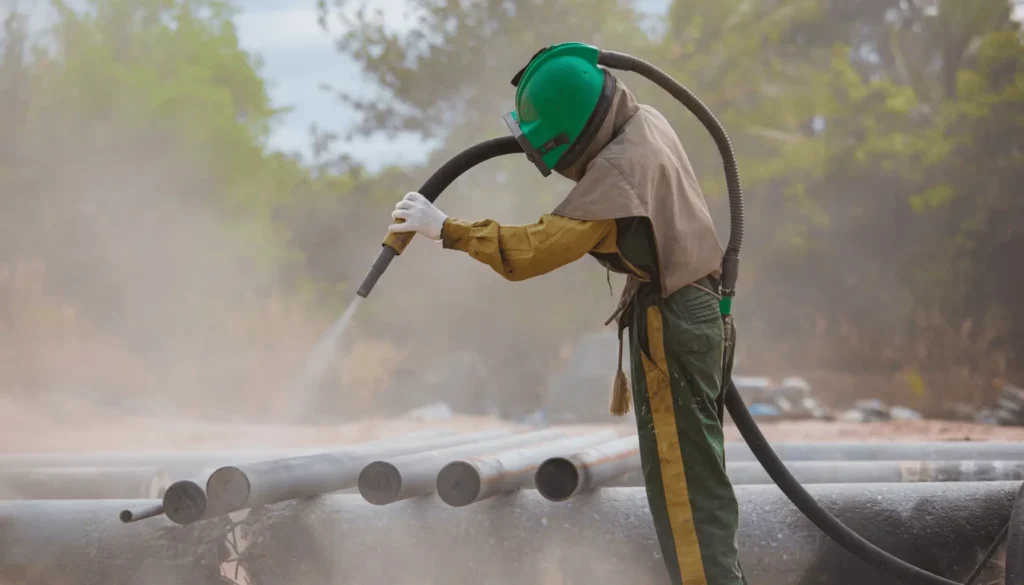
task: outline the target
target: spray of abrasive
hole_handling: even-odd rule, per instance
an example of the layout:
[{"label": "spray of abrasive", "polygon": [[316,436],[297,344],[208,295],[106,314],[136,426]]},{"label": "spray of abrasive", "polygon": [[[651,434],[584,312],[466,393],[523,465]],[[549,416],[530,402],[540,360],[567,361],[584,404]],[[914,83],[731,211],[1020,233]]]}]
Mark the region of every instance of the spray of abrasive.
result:
[{"label": "spray of abrasive", "polygon": [[317,396],[317,389],[332,361],[334,351],[344,334],[354,315],[363,297],[357,295],[343,313],[319,339],[306,363],[296,394],[290,402],[292,406],[291,418],[299,417],[310,407]]}]

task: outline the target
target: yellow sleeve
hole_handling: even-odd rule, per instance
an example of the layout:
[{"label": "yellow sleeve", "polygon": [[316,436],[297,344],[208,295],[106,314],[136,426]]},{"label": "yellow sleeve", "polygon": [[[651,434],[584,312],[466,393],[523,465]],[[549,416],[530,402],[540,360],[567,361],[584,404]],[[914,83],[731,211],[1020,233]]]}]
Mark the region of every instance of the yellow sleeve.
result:
[{"label": "yellow sleeve", "polygon": [[589,252],[616,252],[616,220],[583,221],[552,215],[545,215],[535,224],[516,226],[503,226],[492,220],[472,222],[450,218],[443,224],[442,241],[445,248],[464,251],[477,260],[487,265],[510,281],[519,281],[541,275],[577,260]]}]

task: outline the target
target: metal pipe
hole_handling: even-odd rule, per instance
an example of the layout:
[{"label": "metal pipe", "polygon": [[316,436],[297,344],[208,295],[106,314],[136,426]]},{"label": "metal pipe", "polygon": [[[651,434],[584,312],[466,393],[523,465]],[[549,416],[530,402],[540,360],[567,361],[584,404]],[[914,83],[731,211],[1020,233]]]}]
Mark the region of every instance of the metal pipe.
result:
[{"label": "metal pipe", "polygon": [[0,469],[0,492],[8,493],[7,499],[127,499],[160,497],[171,482],[166,473],[157,468],[110,467],[38,467],[18,469]]},{"label": "metal pipe", "polygon": [[[205,469],[193,478],[174,482],[166,490],[163,497],[164,512],[170,520],[178,524],[191,524],[226,514],[244,507],[235,507],[221,508],[207,493],[207,489],[217,469]],[[418,433],[411,440],[408,435],[386,440],[355,444],[335,454],[352,453],[361,454],[364,462],[396,452],[416,451],[426,444],[461,444],[465,442],[490,437],[500,437],[510,435],[511,431],[500,429],[475,433],[456,435],[446,434],[432,438],[427,438]],[[246,486],[240,484],[238,475],[228,471],[213,485],[218,489],[220,494],[237,495],[238,491]],[[281,491],[288,490],[285,479],[275,485]]]},{"label": "metal pipe", "polygon": [[[550,458],[542,463],[538,468],[535,475],[535,484],[541,495],[551,501],[559,502],[564,501],[582,492],[589,491],[640,469],[639,444],[637,435],[631,435],[587,449],[566,457],[558,456]],[[642,476],[640,486],[643,486]]]},{"label": "metal pipe", "polygon": [[124,509],[119,514],[119,518],[121,522],[126,524],[162,515],[164,514],[164,508],[162,504],[152,504],[150,505],[140,506],[135,509]]},{"label": "metal pipe", "polygon": [[168,451],[120,451],[0,454],[0,469],[39,467],[157,467],[163,469],[171,476],[193,476],[203,469],[225,465],[302,456],[326,452],[333,452],[369,444],[384,444],[425,439],[456,434],[450,429],[438,429],[405,434],[364,443],[336,444],[283,449],[245,449],[222,451],[214,451],[198,448],[194,450]]},{"label": "metal pipe", "polygon": [[[156,451],[8,454],[0,456],[0,468],[57,467],[158,467],[167,471],[171,477],[192,476],[204,468],[302,456],[342,450],[359,444],[344,444],[285,449],[248,449],[225,451],[194,450],[190,451]],[[783,443],[772,446],[785,460],[942,460],[949,461],[972,460],[992,460],[1013,461],[1024,460],[1024,442],[996,442],[908,441],[904,442],[841,442]],[[726,446],[727,461],[756,461],[747,447],[743,442],[728,442]],[[450,430],[424,431],[425,437],[443,433],[451,434]],[[422,434],[414,433],[390,440],[409,440]]]},{"label": "metal pipe", "polygon": [[[796,461],[787,463],[787,468],[801,484],[897,483],[947,482],[1024,481],[1024,461]],[[631,446],[623,439],[618,449],[603,445],[572,457],[557,457],[547,460],[537,469],[536,488],[546,498],[555,502],[561,502],[579,494],[600,487],[641,487],[645,485],[639,457],[635,453],[636,445]],[[759,463],[730,463],[726,465],[728,475],[733,485],[757,485],[774,483]]]},{"label": "metal pipe", "polygon": [[[193,478],[175,482],[168,487],[163,497],[164,512],[171,521],[182,525],[191,524],[226,514],[246,506],[221,508],[207,493],[207,489],[218,469],[206,469]],[[335,454],[354,453],[361,455],[364,463],[393,452],[406,452],[410,449],[417,451],[422,445],[436,442],[442,444],[458,444],[483,438],[508,436],[512,432],[502,429],[469,434],[442,436],[433,439],[401,437],[397,439],[357,444]],[[227,470],[213,485],[223,497],[226,493],[229,498],[245,488],[238,475]],[[288,489],[286,477],[281,479],[275,486],[279,493]]]},{"label": "metal pipe", "polygon": [[437,474],[436,489],[441,500],[454,507],[462,507],[492,496],[531,486],[535,470],[546,458],[559,454],[568,453],[616,438],[617,434],[613,429],[558,440],[536,446],[505,450],[498,453],[467,458],[449,463]]},{"label": "metal pipe", "polygon": [[[786,443],[772,444],[773,449],[784,461],[919,461],[923,460],[944,461],[1024,461],[1024,442],[963,442],[924,441],[880,442],[840,442]],[[755,458],[747,445],[741,442],[726,443],[726,462],[755,462]]]},{"label": "metal pipe", "polygon": [[494,430],[436,438],[383,448],[356,448],[337,452],[218,468],[209,478],[206,484],[206,494],[210,506],[224,513],[297,498],[309,497],[356,487],[360,471],[368,464],[382,457],[392,457],[467,444],[512,435],[508,430]]},{"label": "metal pipe", "polygon": [[209,500],[205,491],[205,485],[215,469],[208,469],[190,479],[176,481],[169,486],[162,497],[162,509],[167,518],[179,525],[191,524],[217,516],[221,514],[218,510],[209,505]]},{"label": "metal pipe", "polygon": [[[381,508],[366,503],[359,496],[331,495],[249,510],[248,516],[177,527],[164,518],[124,525],[113,516],[127,501],[0,501],[0,582],[28,585],[98,585],[144,583],[223,584],[220,571],[243,571],[252,582],[357,584],[472,583],[591,585],[598,583],[669,584],[643,488],[600,489],[561,505],[552,505],[533,490],[522,490],[457,510],[431,498],[409,500]],[[1019,482],[944,484],[815,485],[808,489],[821,504],[872,542],[903,559],[961,583],[1007,521]],[[833,585],[841,583],[899,584],[845,552],[809,523],[774,486],[737,486],[740,510],[739,551],[748,582],[759,585]],[[1000,584],[998,562],[977,583]]]},{"label": "metal pipe", "polygon": [[359,493],[369,502],[376,505],[383,505],[418,496],[430,495],[435,492],[438,472],[448,463],[459,458],[486,454],[563,437],[563,433],[555,430],[545,430],[524,433],[477,443],[375,461],[367,465],[358,476]]}]

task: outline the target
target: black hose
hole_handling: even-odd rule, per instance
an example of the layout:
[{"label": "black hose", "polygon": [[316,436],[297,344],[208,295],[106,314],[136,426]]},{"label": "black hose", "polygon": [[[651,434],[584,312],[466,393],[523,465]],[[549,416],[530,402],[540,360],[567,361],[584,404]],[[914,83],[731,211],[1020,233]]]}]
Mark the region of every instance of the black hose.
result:
[{"label": "black hose", "polygon": [[954,581],[930,573],[903,561],[878,548],[851,530],[818,504],[814,499],[792,475],[771,447],[748,411],[733,382],[729,379],[725,398],[726,406],[737,428],[759,462],[771,478],[802,514],[839,545],[865,562],[876,566],[884,572],[908,584],[921,585],[960,585]]},{"label": "black hose", "polygon": [[1005,585],[1024,585],[1024,486],[1023,484],[1017,495],[1011,514],[1008,529],[1006,544]]},{"label": "black hose", "polygon": [[523,152],[522,148],[512,135],[487,140],[470,147],[456,155],[441,166],[425,181],[418,192],[433,203],[443,191],[460,176],[473,167],[493,158],[504,155],[514,154]]},{"label": "black hose", "polygon": [[[499,156],[523,152],[522,148],[513,135],[486,140],[470,147],[451,158],[433,173],[424,183],[418,192],[433,203],[445,189],[460,176],[470,169],[486,161]],[[401,252],[408,240],[401,244],[395,242],[402,241],[402,237],[396,237],[390,246],[386,240],[373,264],[356,291],[358,296],[366,299],[395,257]],[[411,238],[411,234],[407,234],[404,238]]]},{"label": "black hose", "polygon": [[713,137],[722,158],[729,198],[730,216],[730,233],[722,264],[722,295],[730,298],[734,295],[738,276],[739,254],[744,234],[744,206],[738,166],[730,140],[723,127],[707,106],[688,89],[651,63],[624,53],[609,51],[601,51],[597,63],[614,69],[635,72],[653,82],[677,99],[698,118]]},{"label": "black hose", "polygon": [[981,574],[1004,540],[1007,535],[1010,524],[1007,522],[999,534],[986,551],[982,558],[965,580],[963,585],[973,585]]}]

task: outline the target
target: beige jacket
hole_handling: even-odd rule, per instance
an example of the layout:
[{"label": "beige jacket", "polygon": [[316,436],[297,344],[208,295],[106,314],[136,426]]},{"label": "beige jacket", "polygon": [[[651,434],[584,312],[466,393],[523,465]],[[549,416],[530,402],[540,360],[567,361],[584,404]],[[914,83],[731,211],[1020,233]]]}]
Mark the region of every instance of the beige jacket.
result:
[{"label": "beige jacket", "polygon": [[679,139],[666,119],[652,107],[638,104],[632,94],[617,78],[611,110],[593,141],[575,165],[560,174],[578,183],[551,214],[572,219],[588,221],[641,217],[649,219],[653,228],[663,296],[667,297],[684,286],[710,274],[718,275],[724,251],[718,239],[712,219],[691,165]]}]

